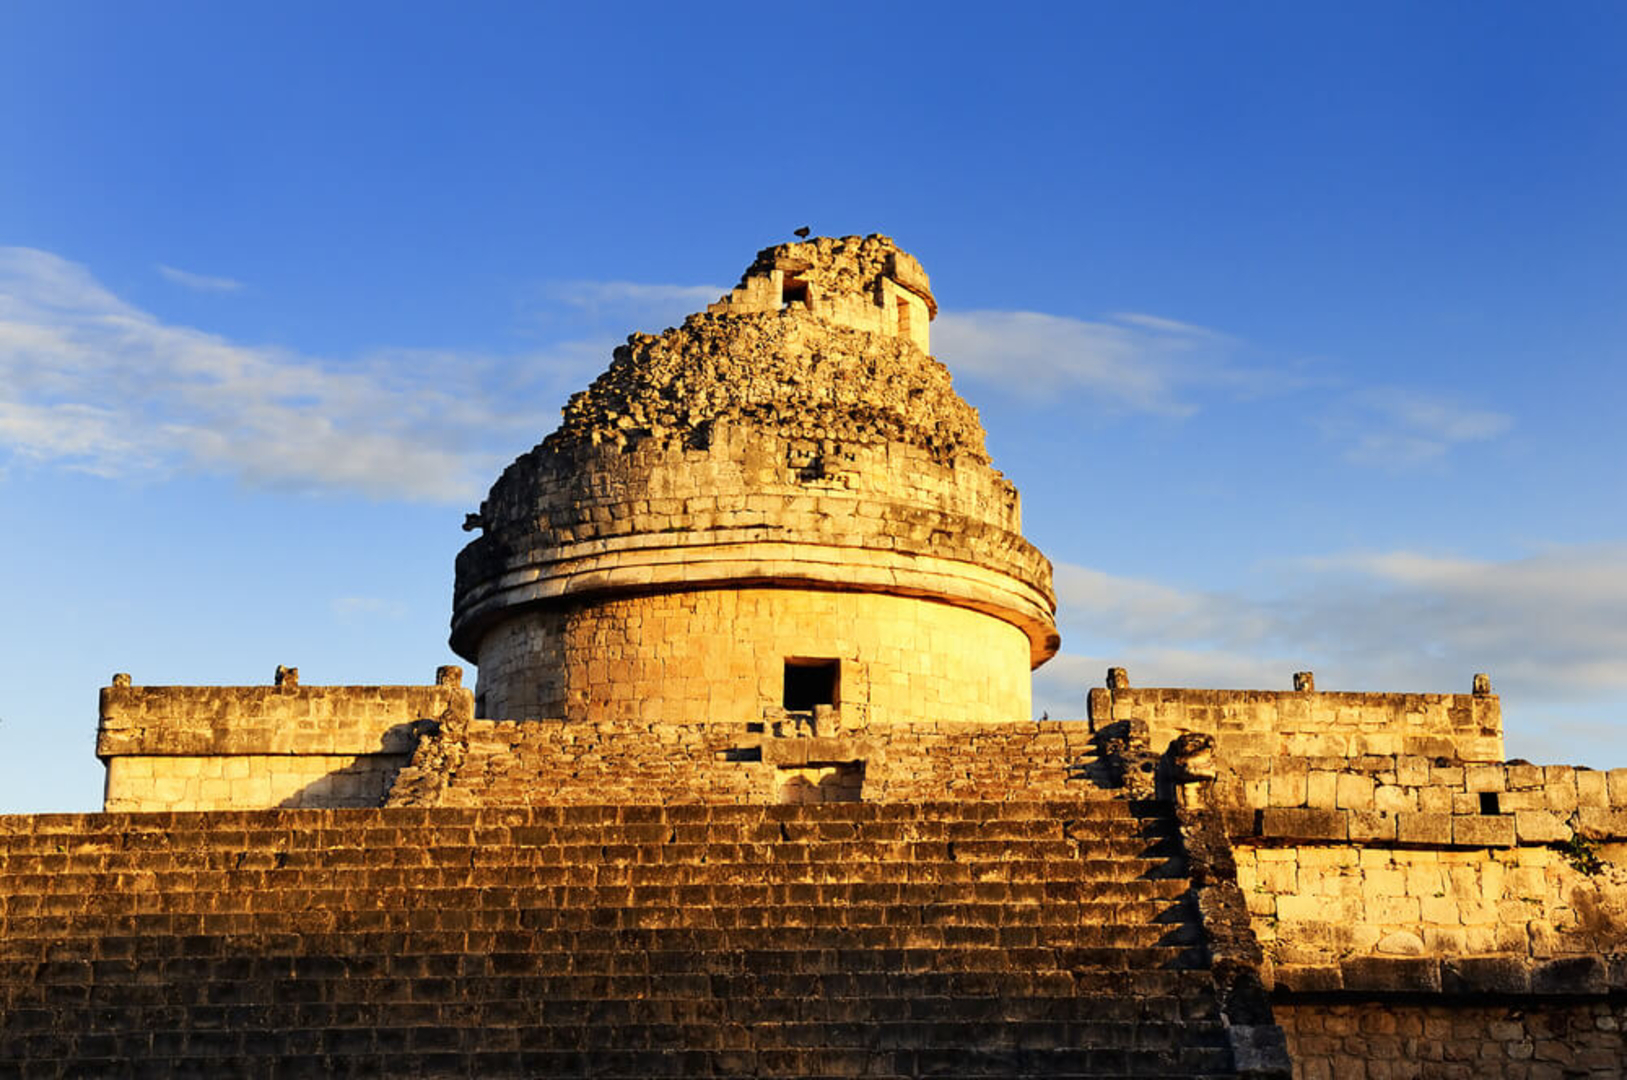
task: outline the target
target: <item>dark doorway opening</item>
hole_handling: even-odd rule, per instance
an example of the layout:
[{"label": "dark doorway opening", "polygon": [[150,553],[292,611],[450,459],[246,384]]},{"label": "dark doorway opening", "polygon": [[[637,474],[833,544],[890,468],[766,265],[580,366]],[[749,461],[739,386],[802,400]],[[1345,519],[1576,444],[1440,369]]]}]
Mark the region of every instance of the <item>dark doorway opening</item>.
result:
[{"label": "dark doorway opening", "polygon": [[784,708],[789,711],[812,711],[817,705],[836,706],[839,678],[839,661],[832,659],[789,659],[785,660],[784,683]]}]

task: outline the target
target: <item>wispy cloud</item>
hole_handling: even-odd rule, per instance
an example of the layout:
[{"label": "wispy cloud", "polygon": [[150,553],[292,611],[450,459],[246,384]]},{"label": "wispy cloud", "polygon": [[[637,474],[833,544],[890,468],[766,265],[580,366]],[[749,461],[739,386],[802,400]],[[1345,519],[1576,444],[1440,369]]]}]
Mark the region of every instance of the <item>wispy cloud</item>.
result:
[{"label": "wispy cloud", "polygon": [[1324,688],[1432,691],[1465,689],[1473,672],[1490,671],[1498,688],[1528,704],[1598,702],[1627,693],[1627,544],[1551,548],[1514,560],[1479,560],[1411,551],[1359,552],[1304,559],[1276,567],[1272,594],[1191,590],[1062,563],[1056,573],[1062,627],[1073,658],[1053,672],[1041,668],[1036,686],[1049,701],[1082,703],[1085,689],[1100,682],[1106,663],[1125,664],[1140,684],[1284,688],[1293,670],[1315,669]]},{"label": "wispy cloud", "polygon": [[381,618],[391,620],[399,620],[406,615],[407,607],[403,602],[373,597],[353,597],[338,597],[331,602],[332,611],[337,618],[345,622],[353,622],[368,618]]},{"label": "wispy cloud", "polygon": [[1319,392],[1316,402],[1299,397],[1297,414],[1311,417],[1345,462],[1400,471],[1441,463],[1456,447],[1495,440],[1513,428],[1513,418],[1506,413],[1440,398],[1405,386],[1359,386],[1327,360],[1270,366],[1243,362],[1253,351],[1247,343],[1225,332],[1158,315],[1120,312],[1095,321],[1033,312],[986,311],[943,312],[934,324],[934,352],[957,374],[1037,402],[1062,398],[1089,402],[1104,410],[1181,419],[1228,402]]},{"label": "wispy cloud", "polygon": [[1060,394],[1081,395],[1107,409],[1180,418],[1198,411],[1201,398],[1216,391],[1236,398],[1294,391],[1309,383],[1302,375],[1251,368],[1238,361],[1244,345],[1225,333],[1165,317],[1136,313],[1118,313],[1096,321],[1033,312],[980,310],[943,312],[933,325],[933,352],[958,375],[982,380],[1033,400],[1048,400]]},{"label": "wispy cloud", "polygon": [[1141,320],[1088,321],[1033,311],[943,311],[933,326],[934,352],[958,375],[998,382],[1016,393],[1043,399],[1061,392],[1082,392],[1111,406],[1133,411],[1175,416],[1189,415],[1196,406],[1186,398],[1186,374],[1197,356],[1222,354],[1225,349],[1205,332],[1174,324],[1153,325]]},{"label": "wispy cloud", "polygon": [[592,321],[617,319],[617,333],[624,334],[630,329],[656,330],[680,323],[682,319],[716,301],[728,291],[725,287],[713,285],[650,284],[625,281],[575,281],[545,282],[536,289],[543,308],[533,313],[546,318],[546,307],[564,307]]},{"label": "wispy cloud", "polygon": [[16,461],[48,464],[111,477],[183,471],[230,476],[255,485],[302,490],[344,490],[377,497],[456,502],[477,496],[503,459],[546,433],[569,386],[583,377],[584,349],[570,344],[531,354],[508,357],[424,350],[381,350],[344,362],[273,347],[244,345],[194,328],[167,323],[113,295],[82,266],[40,250],[0,247],[0,446]]},{"label": "wispy cloud", "polygon": [[193,273],[163,264],[155,264],[155,268],[161,276],[172,282],[196,291],[211,292],[233,292],[243,288],[243,283],[231,278]]},{"label": "wispy cloud", "polygon": [[1327,415],[1323,428],[1333,439],[1346,443],[1345,458],[1352,463],[1405,471],[1439,462],[1456,446],[1492,440],[1511,430],[1514,418],[1504,413],[1446,401],[1392,386],[1362,391],[1350,396],[1343,407]]}]

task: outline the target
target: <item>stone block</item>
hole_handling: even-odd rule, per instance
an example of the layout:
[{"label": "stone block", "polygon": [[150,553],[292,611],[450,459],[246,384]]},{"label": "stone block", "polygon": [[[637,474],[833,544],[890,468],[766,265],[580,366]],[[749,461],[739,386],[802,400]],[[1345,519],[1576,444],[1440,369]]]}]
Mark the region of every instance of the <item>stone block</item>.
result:
[{"label": "stone block", "polygon": [[1307,773],[1303,771],[1280,770],[1273,771],[1269,781],[1269,805],[1279,807],[1299,807],[1306,804],[1307,790]]},{"label": "stone block", "polygon": [[1574,769],[1564,766],[1549,766],[1544,769],[1544,791],[1548,808],[1557,811],[1571,811],[1577,808],[1577,794]]},{"label": "stone block", "polygon": [[1627,810],[1588,808],[1584,808],[1577,811],[1575,815],[1577,835],[1591,841],[1627,839]]},{"label": "stone block", "polygon": [[1513,815],[1516,825],[1516,835],[1520,843],[1538,844],[1562,842],[1570,838],[1571,831],[1564,818],[1555,812],[1544,810],[1517,810]]},{"label": "stone block", "polygon": [[1448,814],[1416,812],[1397,814],[1397,841],[1403,843],[1437,845],[1451,844],[1452,828],[1452,817]]},{"label": "stone block", "polygon": [[1627,768],[1618,768],[1607,771],[1607,787],[1611,804],[1613,807],[1627,808]]},{"label": "stone block", "polygon": [[1516,821],[1512,815],[1471,815],[1452,817],[1452,843],[1461,846],[1488,847],[1513,847],[1516,839]]},{"label": "stone block", "polygon": [[1471,994],[1524,994],[1530,990],[1531,965],[1526,958],[1517,956],[1455,956],[1442,960],[1442,990],[1448,993]]},{"label": "stone block", "polygon": [[1577,790],[1578,806],[1586,808],[1608,808],[1610,804],[1606,774],[1598,771],[1578,769],[1574,775]]},{"label": "stone block", "polygon": [[1540,766],[1525,764],[1510,764],[1505,766],[1506,778],[1506,790],[1521,790],[1541,787],[1543,783],[1543,771]]},{"label": "stone block", "polygon": [[1355,843],[1392,843],[1397,839],[1395,815],[1379,811],[1351,811],[1348,817],[1348,839]]},{"label": "stone block", "polygon": [[1603,993],[1609,989],[1608,969],[1604,960],[1596,954],[1553,959],[1533,965],[1530,977],[1532,993],[1562,995]]},{"label": "stone block", "polygon": [[1478,814],[1481,809],[1480,796],[1473,792],[1453,792],[1452,799],[1451,813],[1458,815],[1465,815]]},{"label": "stone block", "polygon": [[1434,785],[1418,789],[1418,811],[1426,813],[1450,813],[1452,809],[1453,797],[1453,790],[1444,786]]},{"label": "stone block", "polygon": [[1348,772],[1338,774],[1336,782],[1336,806],[1341,809],[1373,809],[1374,782],[1371,777]]},{"label": "stone block", "polygon": [[1374,792],[1374,809],[1387,812],[1414,811],[1419,809],[1417,789],[1391,784],[1384,784],[1377,787]]},{"label": "stone block", "polygon": [[1313,808],[1332,809],[1336,806],[1337,774],[1326,770],[1311,770],[1307,775],[1307,786],[1306,805]]},{"label": "stone block", "polygon": [[1344,989],[1342,969],[1336,964],[1279,964],[1274,967],[1275,986],[1278,990],[1293,993],[1310,993],[1336,991]]},{"label": "stone block", "polygon": [[1397,782],[1401,785],[1409,787],[1421,787],[1430,783],[1429,775],[1430,763],[1428,758],[1415,755],[1401,755],[1396,758],[1396,770]]},{"label": "stone block", "polygon": [[1341,962],[1343,988],[1347,990],[1390,992],[1438,993],[1441,988],[1441,965],[1437,959],[1430,957],[1387,957],[1369,956],[1347,958]]},{"label": "stone block", "polygon": [[1261,812],[1261,835],[1268,838],[1285,839],[1344,841],[1348,840],[1348,816],[1338,811],[1301,808],[1267,808]]}]

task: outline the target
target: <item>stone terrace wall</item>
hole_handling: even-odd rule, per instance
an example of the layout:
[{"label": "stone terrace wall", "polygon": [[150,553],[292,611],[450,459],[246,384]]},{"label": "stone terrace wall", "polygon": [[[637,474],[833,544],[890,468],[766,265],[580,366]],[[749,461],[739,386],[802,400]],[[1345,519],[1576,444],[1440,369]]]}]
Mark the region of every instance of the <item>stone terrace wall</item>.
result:
[{"label": "stone terrace wall", "polygon": [[1623,1031],[1627,1029],[1627,1002],[1617,1000],[1574,1003],[1463,1004],[1390,1002],[1275,1004],[1274,1014],[1288,1037],[1296,1080],[1399,1080],[1418,1076],[1451,1080],[1561,1080],[1621,1077],[1624,1057]]},{"label": "stone terrace wall", "polygon": [[389,805],[420,806],[532,805],[613,802],[630,804],[818,802],[827,801],[902,802],[945,799],[995,801],[1080,798],[1106,783],[1092,753],[1092,734],[1084,723],[1067,721],[990,723],[919,722],[844,729],[836,713],[824,712],[816,735],[791,720],[752,724],[685,724],[475,721],[424,739],[410,767],[402,771]]},{"label": "stone terrace wall", "polygon": [[1523,765],[1430,768],[1412,784],[1398,783],[1406,774],[1375,777],[1355,770],[1336,775],[1329,799],[1359,805],[1268,807],[1253,815],[1230,815],[1250,824],[1233,840],[1240,884],[1280,986],[1306,991],[1361,990],[1524,992],[1532,989],[1584,993],[1627,988],[1627,964],[1612,965],[1608,958],[1627,952],[1627,769],[1605,772]]},{"label": "stone terrace wall", "polygon": [[297,807],[377,806],[416,746],[420,735],[438,720],[472,716],[472,692],[462,688],[460,669],[440,668],[434,686],[298,686],[297,669],[280,669],[277,685],[233,687],[134,686],[122,674],[101,692],[97,754],[107,764],[105,810],[210,810]]},{"label": "stone terrace wall", "polygon": [[1340,793],[1374,787],[1373,780],[1335,778],[1351,770],[1374,775],[1405,769],[1411,785],[1431,785],[1427,771],[1438,758],[1443,766],[1504,760],[1500,701],[1482,681],[1483,691],[1467,694],[1427,694],[1316,692],[1309,673],[1299,673],[1295,681],[1307,689],[1288,691],[1203,690],[1180,688],[1129,688],[1123,669],[1112,669],[1108,686],[1091,690],[1088,715],[1095,730],[1119,724],[1133,729],[1133,739],[1160,754],[1180,735],[1193,733],[1212,737],[1218,770],[1215,797],[1221,804],[1248,806],[1343,806]]}]

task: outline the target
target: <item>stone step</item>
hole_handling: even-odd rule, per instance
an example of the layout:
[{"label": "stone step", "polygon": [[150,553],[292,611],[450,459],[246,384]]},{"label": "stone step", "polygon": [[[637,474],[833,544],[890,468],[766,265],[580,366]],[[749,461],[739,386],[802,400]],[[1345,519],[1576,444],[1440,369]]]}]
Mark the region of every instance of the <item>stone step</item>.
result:
[{"label": "stone step", "polygon": [[[320,1047],[334,1053],[377,1053],[392,1046],[472,1049],[520,1041],[501,1033],[524,1027],[527,1048],[571,1050],[659,1049],[705,1049],[766,1050],[804,1048],[885,1050],[927,1048],[1076,1050],[1106,1048],[1161,1050],[1225,1046],[1225,1033],[1221,1025],[1151,1023],[1131,1024],[1083,1020],[1039,1021],[998,1017],[983,1019],[957,1017],[873,1019],[864,1015],[878,1003],[858,998],[840,1004],[853,1019],[814,1020],[749,1018],[700,1023],[649,1022],[635,1001],[624,1008],[599,1010],[607,1019],[548,1021],[538,1002],[510,1011],[448,1008],[436,1011],[408,1006],[375,1006],[353,1013],[356,1022],[344,1028],[320,1029]],[[206,1048],[222,1055],[252,1053],[253,1031],[301,1030],[294,1009],[238,1006],[220,1027],[186,1029],[172,1025],[143,1026],[150,1017],[97,1009],[108,1034],[122,1030],[136,1036],[125,1040],[130,1049],[142,1049],[140,1032],[147,1036],[146,1053],[197,1052]],[[92,1053],[109,1049],[100,1032],[58,1028],[71,1055],[84,1043]],[[10,1043],[25,1043],[41,1033],[23,1034],[21,1030],[50,1023],[23,1012],[9,1037],[0,1035],[0,1055]],[[440,1047],[424,1047],[421,1033],[452,1022],[461,1011],[473,1022],[442,1034]],[[428,1023],[409,1028],[415,1011]]]},{"label": "stone step", "polygon": [[[462,935],[454,942],[449,934],[423,933],[402,935],[409,948],[434,952],[454,944],[459,948],[482,947],[483,954],[501,946],[526,949],[502,955],[511,965],[515,956],[569,954],[593,950],[717,950],[819,948],[883,948],[916,950],[946,948],[1115,948],[1133,950],[1156,946],[1191,946],[1201,943],[1201,933],[1193,922],[1114,924],[1040,923],[972,926],[948,923],[899,926],[863,925],[835,926],[755,926],[732,930],[684,929],[554,929],[529,931],[523,941],[507,941],[499,934]],[[269,936],[269,931],[251,936],[174,935],[170,933],[77,935],[71,927],[36,927],[34,936],[12,931],[0,938],[0,960],[92,959],[114,965],[162,958],[231,956]],[[341,933],[307,935],[321,952],[343,956],[364,937]],[[77,942],[96,941],[91,951]]]},{"label": "stone step", "polygon": [[128,812],[85,814],[0,815],[0,834],[53,834],[79,836],[98,831],[122,833],[190,827],[216,831],[243,829],[403,828],[414,831],[458,827],[666,822],[676,824],[778,821],[974,821],[1142,816],[1156,819],[1168,810],[1154,801],[1130,801],[1117,792],[1093,790],[1086,797],[1074,800],[992,802],[963,800],[915,802],[865,802],[809,804],[716,804],[694,803],[640,804],[559,804],[543,806],[458,808],[383,808]]},{"label": "stone step", "polygon": [[[258,1057],[246,1055],[148,1056],[135,1066],[131,1059],[143,1057],[134,1045],[106,1058],[82,1058],[70,1066],[41,1068],[32,1063],[69,1057],[56,1037],[44,1037],[27,1068],[0,1061],[0,1077],[134,1077],[265,1080],[292,1076],[403,1077],[595,1077],[599,1078],[722,1077],[792,1078],[818,1080],[829,1078],[1004,1077],[1016,1080],[1119,1080],[1233,1075],[1228,1052],[1210,1047],[1177,1053],[1112,1049],[1054,1051],[924,1050],[881,1051],[808,1049],[773,1051],[619,1051],[614,1054],[539,1050],[400,1050],[388,1053],[341,1055],[312,1051]],[[436,1035],[414,1040],[434,1044]]]},{"label": "stone step", "polygon": [[1177,862],[1154,860],[1124,860],[1112,865],[1096,860],[1012,860],[1004,863],[872,864],[848,863],[775,863],[609,864],[562,867],[329,867],[308,865],[234,871],[130,871],[23,875],[0,879],[0,894],[23,898],[82,893],[149,895],[229,892],[243,890],[340,892],[361,887],[382,892],[497,889],[549,904],[634,892],[654,898],[682,893],[685,902],[750,900],[756,890],[769,890],[779,899],[858,901],[930,902],[941,896],[1021,902],[1045,898],[1102,898],[1121,887],[1136,895],[1173,895],[1185,890],[1169,883],[1185,881]]},{"label": "stone step", "polygon": [[[396,847],[443,843],[460,844],[596,842],[619,836],[654,842],[672,839],[686,842],[753,841],[1017,839],[1080,835],[1170,835],[1168,818],[1140,814],[1121,801],[1055,807],[1055,813],[986,817],[950,812],[938,817],[837,815],[831,810],[847,806],[884,811],[918,808],[909,804],[832,804],[810,807],[696,807],[700,810],[751,810],[751,814],[620,820],[627,807],[568,807],[569,821],[540,808],[497,817],[495,811],[319,810],[74,815],[57,826],[36,818],[0,816],[0,850],[71,851],[162,847],[179,838],[201,850],[269,845]],[[435,820],[429,815],[462,815],[466,820]],[[647,808],[676,814],[686,807]]]},{"label": "stone step", "polygon": [[[286,923],[306,932],[321,932],[322,923],[359,930],[524,930],[703,926],[784,924],[774,912],[784,908],[804,909],[816,905],[796,892],[796,903],[771,903],[773,889],[742,890],[742,899],[770,899],[770,903],[712,904],[696,892],[696,903],[645,904],[637,907],[614,902],[631,890],[564,890],[565,903],[538,903],[533,892],[520,904],[509,890],[358,890],[334,894],[302,889],[216,897],[212,904],[184,904],[186,897],[154,893],[120,896],[80,893],[19,899],[0,919],[0,928],[13,935],[34,932],[124,932],[135,928],[146,934],[245,934],[255,927],[274,928]],[[939,909],[969,906],[977,911],[1008,911],[1007,924],[1037,921],[1042,916],[1065,916],[1080,925],[1126,925],[1189,920],[1183,893],[1160,880],[1137,884],[1137,895],[1130,899],[1103,899],[1081,882],[1075,894],[1086,899],[1067,899],[1067,883],[1046,886],[1046,901],[1011,904],[985,888],[947,887],[918,903],[861,904],[868,911],[882,911],[881,924],[932,925],[946,922]],[[580,903],[589,892],[603,903]],[[318,895],[325,901],[320,909],[310,903]],[[426,899],[464,903],[412,903]]]},{"label": "stone step", "polygon": [[796,865],[798,870],[715,864],[688,870],[632,869],[622,873],[534,874],[522,869],[493,873],[472,869],[455,871],[331,868],[190,875],[115,874],[39,875],[7,881],[7,912],[21,912],[38,898],[91,896],[111,911],[122,905],[140,907],[185,904],[187,896],[253,892],[271,897],[300,892],[340,894],[368,891],[386,899],[433,892],[492,893],[485,903],[527,906],[576,906],[605,904],[741,902],[760,894],[766,900],[817,902],[890,902],[884,891],[897,888],[897,902],[930,903],[940,897],[985,897],[993,901],[1146,899],[1181,895],[1188,888],[1185,877],[1170,876],[1162,862],[1130,867],[1130,873],[1115,876],[1078,860],[1060,863],[1016,862],[968,868],[944,863],[934,875],[927,866],[880,865],[873,874],[848,873],[853,867]]},{"label": "stone step", "polygon": [[[127,843],[125,837],[107,837],[107,845],[82,845],[71,851],[54,850],[63,845],[49,837],[11,837],[8,847],[0,847],[0,874],[83,872],[89,870],[170,867],[195,870],[232,869],[245,865],[263,865],[280,855],[324,856],[336,864],[346,862],[373,865],[549,865],[561,862],[563,852],[614,854],[659,852],[670,847],[677,856],[712,847],[760,849],[831,844],[944,844],[954,844],[957,855],[979,854],[995,843],[1017,852],[1035,840],[1067,840],[1073,846],[1064,856],[1103,859],[1171,856],[1180,850],[1173,836],[1147,832],[1070,831],[1044,837],[931,837],[910,839],[870,836],[783,840],[777,837],[742,839],[741,833],[705,826],[630,826],[623,832],[550,830],[546,836],[526,833],[528,843],[512,842],[513,831],[488,843],[453,844],[438,836],[434,845],[408,844],[392,830],[374,840],[351,833],[293,836],[281,832],[239,837],[237,843],[219,844],[172,832]],[[24,850],[25,841],[47,850]]]},{"label": "stone step", "polygon": [[1063,860],[1014,858],[995,863],[917,862],[908,866],[860,863],[833,858],[756,863],[727,860],[721,856],[711,862],[701,858],[681,863],[576,863],[547,866],[368,866],[291,857],[267,868],[184,870],[157,868],[121,870],[68,870],[57,873],[0,874],[0,895],[39,896],[82,890],[154,891],[167,893],[214,892],[248,889],[351,888],[361,885],[382,888],[562,888],[583,887],[643,889],[776,887],[874,896],[887,889],[914,888],[917,892],[935,885],[1006,885],[1017,891],[1053,883],[1106,887],[1121,883],[1184,878],[1182,861],[1163,858],[1079,859]]},{"label": "stone step", "polygon": [[[331,954],[235,955],[174,966],[186,980],[145,982],[137,992],[124,983],[86,984],[84,965],[60,962],[48,969],[35,962],[4,962],[6,994],[14,1003],[37,999],[48,993],[86,997],[92,1005],[167,1008],[177,994],[193,994],[191,1004],[218,1019],[237,1002],[196,999],[199,988],[235,986],[237,996],[256,994],[254,979],[268,979],[272,1002],[298,1005],[316,1023],[343,1023],[352,1005],[401,1001],[398,992],[375,996],[382,989],[427,982],[440,993],[448,982],[462,982],[470,991],[464,1000],[549,1001],[550,1016],[562,1011],[591,1009],[601,1000],[687,1000],[695,1002],[862,997],[876,1002],[970,998],[1091,1003],[1091,1018],[1207,1022],[1217,1017],[1210,972],[1190,968],[1119,970],[1078,968],[1073,970],[804,972],[776,971],[710,973],[670,972],[631,974],[468,974],[468,953],[400,953],[379,957],[337,957]],[[330,973],[341,967],[350,973],[342,978]],[[877,1004],[879,1017],[893,1006]],[[91,964],[92,978],[103,967]],[[315,973],[327,971],[326,984]]]},{"label": "stone step", "polygon": [[426,833],[413,838],[396,829],[252,830],[219,834],[195,829],[94,833],[69,842],[56,834],[0,835],[0,869],[18,857],[60,857],[48,867],[70,866],[73,856],[100,853],[174,854],[203,861],[212,853],[349,850],[358,852],[421,851],[431,853],[436,849],[513,852],[503,857],[526,858],[531,849],[672,848],[681,851],[723,846],[770,849],[788,846],[817,850],[824,845],[850,845],[891,856],[904,849],[945,850],[948,844],[971,856],[1002,846],[1034,846],[1071,855],[1105,843],[1144,840],[1150,845],[1173,838],[1169,830],[1134,819],[1084,821],[1015,822],[1012,829],[915,828],[918,823],[835,823],[817,829],[780,823],[744,825],[517,826],[500,828],[459,827]]},{"label": "stone step", "polygon": [[[710,949],[654,948],[590,948],[521,954],[531,959],[510,961],[513,974],[637,975],[670,973],[749,974],[783,971],[807,975],[938,971],[978,972],[1189,969],[1203,964],[1203,950],[1187,945],[1105,946],[1062,942],[1017,946],[907,945],[895,935],[843,936],[841,940],[820,945],[791,943],[783,947],[747,947],[738,940]],[[207,979],[220,958],[206,955],[188,955],[145,962],[70,958],[31,962],[8,960],[7,968],[46,984],[93,986],[103,977],[133,979],[139,976],[182,982]],[[484,971],[486,958],[472,958],[462,970]],[[328,967],[344,968],[343,962],[332,958]],[[294,963],[296,973],[306,962]]]},{"label": "stone step", "polygon": [[1153,880],[1087,888],[1084,900],[1050,899],[1036,903],[934,901],[923,904],[853,904],[843,910],[812,903],[709,903],[698,890],[642,891],[631,889],[505,890],[266,890],[220,897],[202,893],[136,893],[118,896],[84,893],[10,898],[0,925],[8,934],[24,933],[35,923],[68,933],[76,922],[91,931],[116,925],[113,920],[127,916],[168,916],[179,932],[248,932],[249,920],[279,920],[315,932],[325,924],[363,929],[487,929],[749,928],[769,926],[991,926],[1128,924],[1190,917],[1179,901],[1185,881]]}]

